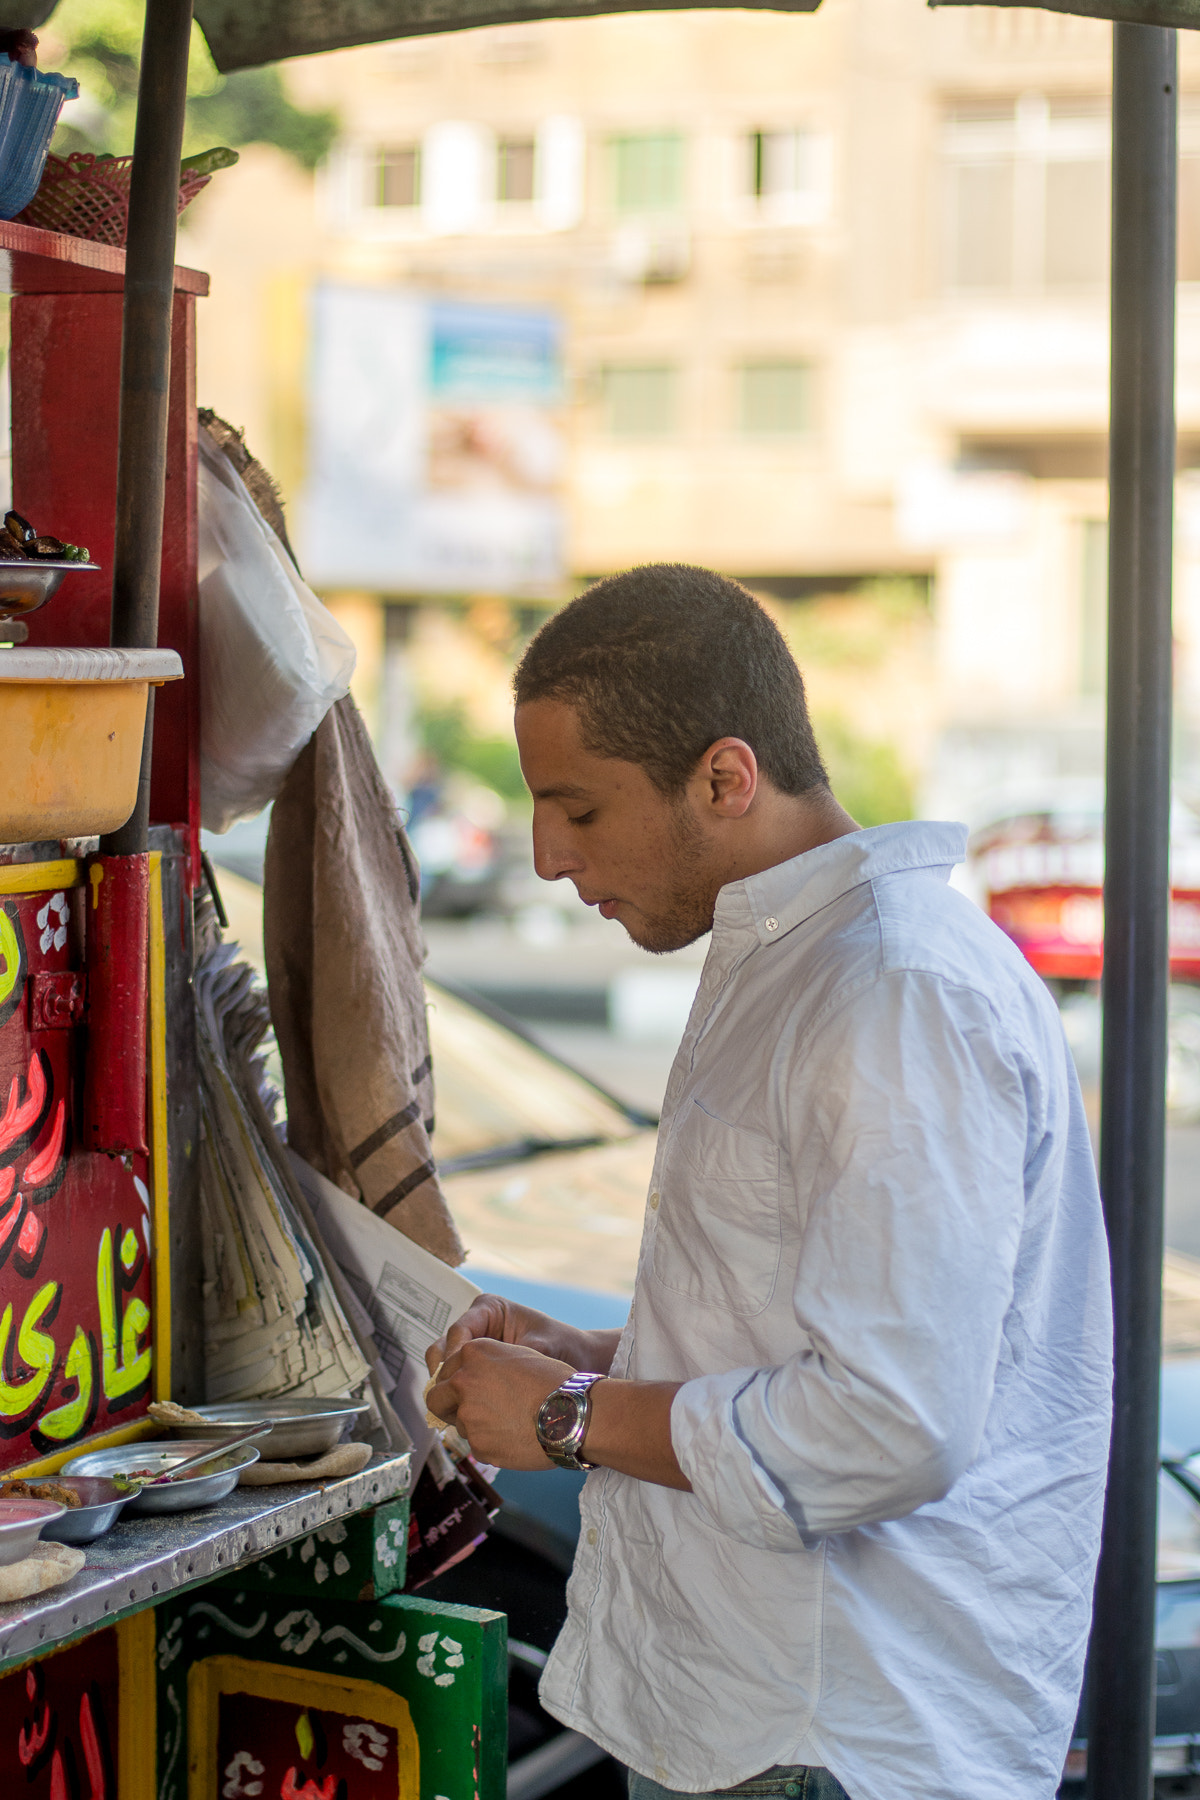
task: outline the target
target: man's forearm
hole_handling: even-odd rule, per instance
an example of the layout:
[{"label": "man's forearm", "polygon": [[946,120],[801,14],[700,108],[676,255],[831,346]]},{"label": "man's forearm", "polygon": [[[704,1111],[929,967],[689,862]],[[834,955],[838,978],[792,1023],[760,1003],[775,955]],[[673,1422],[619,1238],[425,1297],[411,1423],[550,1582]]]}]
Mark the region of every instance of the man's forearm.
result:
[{"label": "man's forearm", "polygon": [[671,1439],[671,1404],[681,1383],[607,1379],[591,1389],[591,1414],[581,1454],[584,1460],[652,1483],[691,1492],[691,1484],[678,1465]]}]

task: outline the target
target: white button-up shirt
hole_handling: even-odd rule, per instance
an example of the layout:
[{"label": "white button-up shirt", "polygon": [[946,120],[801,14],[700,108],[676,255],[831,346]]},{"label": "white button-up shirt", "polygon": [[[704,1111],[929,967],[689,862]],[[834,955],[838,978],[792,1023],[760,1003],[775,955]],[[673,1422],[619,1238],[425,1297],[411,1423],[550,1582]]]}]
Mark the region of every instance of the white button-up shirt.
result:
[{"label": "white button-up shirt", "polygon": [[1081,1682],[1105,1482],[1111,1392],[1111,1328],[1106,1244],[1085,1114],[1055,1005],[1018,951],[947,879],[966,842],[960,826],[915,822],[852,834],[721,890],[704,973],[667,1091],[634,1297],[612,1374],[682,1381],[671,1412],[672,1441],[691,1495],[602,1470],[587,1479],[568,1619],[541,1683],[547,1709],[665,1787],[694,1792],[733,1785],[777,1763],[827,1766],[857,1800],[1050,1800],[1060,1778]]}]

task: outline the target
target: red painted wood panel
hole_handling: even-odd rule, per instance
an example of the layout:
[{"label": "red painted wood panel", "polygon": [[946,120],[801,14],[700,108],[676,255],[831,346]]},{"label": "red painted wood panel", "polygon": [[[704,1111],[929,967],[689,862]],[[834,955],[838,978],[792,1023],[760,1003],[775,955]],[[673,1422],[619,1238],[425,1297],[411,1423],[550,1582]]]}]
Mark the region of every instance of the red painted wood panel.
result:
[{"label": "red painted wood panel", "polygon": [[0,909],[0,1470],[67,1447],[94,1433],[143,1415],[148,1403],[152,1361],[151,1218],[146,1157],[91,1154],[83,1146],[78,1113],[86,1035],[80,1027],[47,1023],[61,1013],[45,1004],[44,990],[64,987],[69,971],[80,971],[85,891],[75,890],[5,898]]},{"label": "red painted wood panel", "polygon": [[119,1690],[119,1655],[116,1629],[110,1627],[81,1643],[0,1678],[0,1763],[26,1800],[55,1800],[84,1793],[92,1800],[118,1800],[117,1758]]},{"label": "red painted wood panel", "polygon": [[[29,643],[71,646],[103,645],[109,642],[120,368],[121,296],[116,294],[17,294],[12,301],[13,494],[15,507],[41,529],[88,547],[102,568],[98,574],[68,574],[55,599],[29,619]],[[151,820],[189,828],[194,880],[198,878],[199,765],[198,604],[196,581],[196,421],[194,296],[175,294],[159,643],[181,653],[186,679],[157,691]]]},{"label": "red painted wood panel", "polygon": [[[0,223],[0,251],[7,252],[0,288],[6,291],[32,293],[119,291],[124,284],[125,250],[3,219]],[[209,279],[206,273],[178,266],[174,270],[175,289],[200,296],[209,292]]]}]

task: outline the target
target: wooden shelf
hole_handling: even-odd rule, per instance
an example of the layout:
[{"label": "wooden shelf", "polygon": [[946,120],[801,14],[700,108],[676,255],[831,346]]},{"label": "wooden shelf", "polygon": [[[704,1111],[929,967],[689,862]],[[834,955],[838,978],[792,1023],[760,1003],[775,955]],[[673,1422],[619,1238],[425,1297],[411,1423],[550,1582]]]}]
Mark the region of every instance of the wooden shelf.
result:
[{"label": "wooden shelf", "polygon": [[[125,250],[8,220],[0,220],[0,292],[37,294],[121,291],[124,285]],[[204,272],[176,266],[174,286],[177,292],[203,296],[209,292],[209,278]]]}]

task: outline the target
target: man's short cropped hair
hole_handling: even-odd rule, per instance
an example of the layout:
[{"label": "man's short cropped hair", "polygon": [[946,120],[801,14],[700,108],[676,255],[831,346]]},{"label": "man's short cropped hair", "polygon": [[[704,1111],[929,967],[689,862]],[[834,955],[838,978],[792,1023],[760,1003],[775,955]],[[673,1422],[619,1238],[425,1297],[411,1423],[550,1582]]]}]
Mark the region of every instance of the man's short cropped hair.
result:
[{"label": "man's short cropped hair", "polygon": [[517,706],[545,698],[569,704],[578,716],[583,743],[592,754],[638,763],[662,793],[681,793],[704,752],[719,738],[737,737],[751,746],[763,774],[777,790],[793,796],[828,784],[808,715],[802,677],[776,624],[745,587],[706,569],[678,564],[650,564],[601,580],[549,619],[529,644],[513,678]]}]

